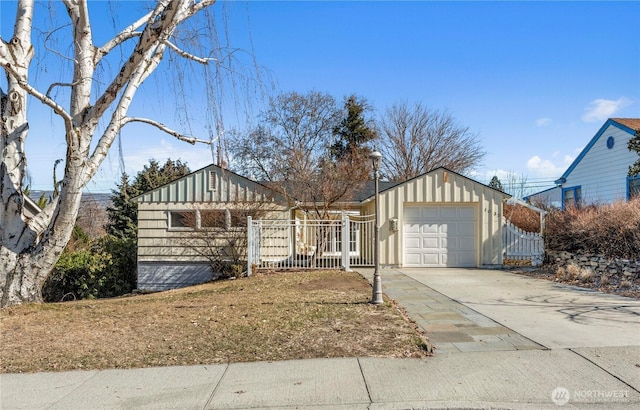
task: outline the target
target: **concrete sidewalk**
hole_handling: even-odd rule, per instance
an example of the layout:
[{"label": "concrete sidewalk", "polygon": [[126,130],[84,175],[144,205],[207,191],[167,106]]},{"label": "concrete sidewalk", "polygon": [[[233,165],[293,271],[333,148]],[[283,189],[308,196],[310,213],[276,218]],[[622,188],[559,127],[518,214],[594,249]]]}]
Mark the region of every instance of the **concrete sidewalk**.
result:
[{"label": "concrete sidewalk", "polygon": [[[113,409],[117,408],[228,409],[268,408],[386,409],[425,408],[558,408],[554,401],[570,408],[638,408],[640,401],[638,370],[630,359],[638,356],[638,348],[615,347],[607,349],[585,349],[578,351],[566,349],[461,353],[437,355],[423,360],[415,359],[353,358],[247,363],[223,365],[28,374],[4,374],[0,376],[1,409]],[[609,366],[611,358],[617,358],[616,365]]]},{"label": "concrete sidewalk", "polygon": [[[89,409],[138,408],[204,409],[295,408],[358,409],[455,408],[512,408],[553,409],[561,405],[567,408],[640,408],[640,343],[636,343],[638,301],[592,293],[584,300],[580,290],[568,288],[555,289],[554,284],[528,279],[524,282],[499,271],[461,271],[451,277],[454,271],[432,272],[386,269],[382,271],[384,292],[396,300],[428,335],[437,347],[435,356],[423,359],[352,358],[227,364],[223,365],[50,373],[0,375],[0,409]],[[576,315],[567,315],[567,304],[583,313],[588,306],[591,320],[574,321]],[[551,309],[539,309],[552,290],[556,291]],[[549,344],[549,336],[563,332],[563,344]],[[363,275],[370,278],[372,270],[362,270]],[[542,324],[531,329],[532,320]],[[514,303],[522,298],[532,303]],[[629,341],[630,346],[621,346],[621,341]]]}]

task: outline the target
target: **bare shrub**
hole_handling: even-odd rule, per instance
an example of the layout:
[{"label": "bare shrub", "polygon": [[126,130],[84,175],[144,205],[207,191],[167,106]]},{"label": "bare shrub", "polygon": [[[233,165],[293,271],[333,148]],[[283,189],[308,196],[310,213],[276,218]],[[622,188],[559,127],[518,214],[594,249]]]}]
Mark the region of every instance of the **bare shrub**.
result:
[{"label": "bare shrub", "polygon": [[504,204],[504,215],[507,220],[517,227],[527,232],[540,232],[540,214],[537,212],[520,205],[516,205]]},{"label": "bare shrub", "polygon": [[586,268],[582,268],[578,274],[578,278],[581,282],[585,283],[593,281],[592,280],[594,275],[594,271],[590,269]]},{"label": "bare shrub", "polygon": [[600,284],[601,286],[605,286],[609,285],[610,281],[610,277],[608,275],[604,275],[604,273],[600,278]]},{"label": "bare shrub", "polygon": [[620,288],[624,288],[625,289],[630,288],[633,286],[633,282],[629,280],[625,279],[620,282]]},{"label": "bare shrub", "polygon": [[561,266],[557,268],[556,273],[556,279],[561,280],[563,280],[568,279],[568,275],[566,269],[563,267]]},{"label": "bare shrub", "polygon": [[581,272],[581,268],[578,265],[574,264],[568,264],[566,268],[566,278],[569,279],[574,280],[578,278]]},{"label": "bare shrub", "polygon": [[618,258],[637,259],[640,254],[640,205],[640,198],[627,202],[622,201],[607,205],[595,205],[554,211],[548,214],[546,224],[546,245],[549,250],[601,254],[609,258]]}]

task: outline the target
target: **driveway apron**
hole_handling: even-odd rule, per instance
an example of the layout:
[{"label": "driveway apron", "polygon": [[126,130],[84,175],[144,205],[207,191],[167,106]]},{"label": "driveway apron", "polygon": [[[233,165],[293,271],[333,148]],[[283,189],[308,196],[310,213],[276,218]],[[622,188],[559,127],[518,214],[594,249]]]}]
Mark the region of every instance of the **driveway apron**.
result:
[{"label": "driveway apron", "polygon": [[[540,345],[473,309],[435,290],[398,269],[383,269],[381,273],[384,293],[394,300],[406,310],[407,314],[418,326],[424,330],[435,348],[436,353],[528,350],[545,348]],[[372,274],[371,269],[358,269],[366,277],[371,278]]]},{"label": "driveway apron", "polygon": [[640,346],[640,300],[622,297],[498,270],[470,269],[385,269],[382,273],[386,293],[407,308],[408,313],[430,334],[436,344],[440,344],[446,352],[455,348],[462,351],[468,347],[464,343],[480,343],[490,347],[506,346],[513,340],[515,349],[542,347],[553,349],[616,346]]}]

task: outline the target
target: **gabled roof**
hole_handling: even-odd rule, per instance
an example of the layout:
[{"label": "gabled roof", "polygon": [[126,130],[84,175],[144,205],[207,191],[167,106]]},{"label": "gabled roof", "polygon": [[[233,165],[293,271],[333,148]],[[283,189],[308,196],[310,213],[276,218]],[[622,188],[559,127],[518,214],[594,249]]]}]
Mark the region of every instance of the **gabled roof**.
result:
[{"label": "gabled roof", "polygon": [[568,176],[596,143],[609,126],[614,126],[632,135],[634,135],[636,131],[640,130],[640,118],[609,118],[604,124],[568,168],[559,179],[554,182],[557,184],[563,184]]},{"label": "gabled roof", "polygon": [[[222,168],[215,164],[211,164],[206,166],[146,192],[133,198],[139,200],[145,195],[161,189],[166,186],[190,177],[192,175],[211,167],[216,168],[231,175],[272,192],[277,196],[277,192],[264,183],[253,180],[236,173],[225,168]],[[506,197],[511,197],[511,195],[482,183],[444,167],[438,167],[416,177],[403,181],[379,181],[379,192],[382,193],[403,184],[405,184],[441,169],[500,193]],[[375,188],[374,181],[367,181],[359,190],[355,192],[351,203],[363,203],[372,200],[375,194]]]},{"label": "gabled roof", "polygon": [[175,179],[157,187],[142,193],[131,199],[139,200],[146,195],[162,189],[167,186],[178,182],[191,177],[195,174],[199,173],[209,168],[216,169],[223,173],[229,174],[234,177],[247,183],[265,190],[265,192],[271,192],[275,197],[278,193],[266,185],[262,183],[243,176],[234,172],[230,170],[225,167],[221,167],[215,164],[210,164],[206,166]]},{"label": "gabled roof", "polygon": [[[384,187],[381,181],[380,190],[380,194],[386,191],[394,188],[400,185],[405,184],[429,174],[437,171],[441,169],[451,173],[492,190],[498,192],[506,197],[511,197],[511,195],[485,184],[461,174],[451,170],[445,167],[441,166],[433,169],[427,172],[417,176],[401,182],[386,182],[390,185]],[[372,199],[375,194],[372,190],[368,197],[361,198],[361,202],[365,202]]]},{"label": "gabled roof", "polygon": [[524,201],[528,201],[531,197],[548,192],[559,188],[559,186],[553,186],[555,187],[548,188],[544,190],[540,191],[537,192],[530,195],[525,196],[522,198]]},{"label": "gabled roof", "polygon": [[23,195],[24,201],[24,210],[27,217],[32,218],[36,216],[41,210],[37,203],[28,196],[27,195]]}]

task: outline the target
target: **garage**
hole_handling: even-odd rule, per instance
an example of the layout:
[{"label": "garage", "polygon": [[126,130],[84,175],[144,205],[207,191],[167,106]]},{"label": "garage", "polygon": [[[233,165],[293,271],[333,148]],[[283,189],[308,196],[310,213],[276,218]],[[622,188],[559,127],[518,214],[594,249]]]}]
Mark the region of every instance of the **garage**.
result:
[{"label": "garage", "polygon": [[[440,167],[421,175],[381,190],[379,211],[380,231],[380,263],[389,266],[427,268],[501,266],[503,261],[503,249],[502,238],[503,218],[502,205],[509,195],[453,171]],[[363,215],[374,215],[374,196],[364,201]]]},{"label": "garage", "polygon": [[404,267],[477,267],[477,219],[476,212],[477,206],[469,205],[441,205],[415,206],[405,205],[403,230],[404,242]]}]

